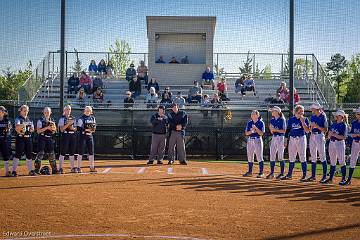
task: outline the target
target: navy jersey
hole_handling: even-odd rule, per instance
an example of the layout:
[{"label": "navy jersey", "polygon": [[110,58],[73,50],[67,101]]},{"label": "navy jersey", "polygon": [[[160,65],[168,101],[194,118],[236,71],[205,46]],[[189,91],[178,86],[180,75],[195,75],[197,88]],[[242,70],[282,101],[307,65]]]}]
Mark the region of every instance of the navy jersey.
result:
[{"label": "navy jersey", "polygon": [[[319,116],[313,115],[311,116],[310,121],[311,123],[315,123],[316,124],[320,127],[322,128],[326,128],[328,127],[328,123],[326,115],[323,111]],[[321,130],[317,128],[313,128],[312,131],[312,133],[321,133]]]},{"label": "navy jersey", "polygon": [[68,127],[68,128],[64,130],[66,131],[70,131],[70,132],[74,131],[74,130],[76,127],[76,118],[70,115],[71,116],[67,117],[64,115],[59,119],[58,124],[58,126],[59,128],[65,126],[70,120],[74,120],[74,123]]},{"label": "navy jersey", "polygon": [[[279,130],[286,130],[286,122],[285,118],[278,117],[280,118],[273,118],[270,120],[270,124],[272,125],[274,129]],[[274,136],[283,136],[286,134],[284,133],[275,132],[273,135]]]},{"label": "navy jersey", "polygon": [[[39,129],[44,128],[50,125],[50,121],[54,122],[54,119],[51,118],[47,119],[44,117],[40,117],[42,118],[38,119],[36,126],[38,130]],[[52,130],[46,130],[46,131],[40,134],[44,135],[51,136],[54,134],[50,131]]]},{"label": "navy jersey", "polygon": [[[264,133],[265,131],[265,125],[263,121],[261,120],[263,119],[259,119],[255,124],[253,120],[250,120],[247,124],[245,132],[246,131],[251,131],[252,126],[254,125],[260,130]],[[252,134],[248,136],[250,137],[260,137],[260,135],[255,131],[251,133]]]},{"label": "navy jersey", "polygon": [[[341,135],[347,137],[347,127],[345,123],[343,122],[339,123],[333,122],[335,123],[332,123],[330,127],[330,131],[339,135]],[[337,138],[333,136],[329,139],[332,140],[340,140],[342,139],[337,139]]]},{"label": "navy jersey", "polygon": [[3,118],[5,119],[0,120],[0,138],[3,138],[8,136],[11,130],[11,123],[7,118]]},{"label": "navy jersey", "polygon": [[[353,121],[351,125],[351,129],[350,133],[353,134],[360,134],[360,122],[358,120],[354,120],[356,121]],[[360,139],[360,137],[353,137],[353,140],[359,141]]]},{"label": "navy jersey", "polygon": [[[306,135],[305,129],[304,129],[300,120],[300,119],[295,116],[292,117],[288,119],[287,129],[289,130],[289,136],[294,137],[300,137]],[[305,124],[308,128],[309,126],[309,121],[306,117],[305,119]]]},{"label": "navy jersey", "polygon": [[29,117],[23,118],[25,117],[19,116],[15,119],[15,126],[20,124],[24,125],[25,130],[24,134],[20,134],[16,133],[18,135],[31,135],[30,129],[35,127],[34,126],[33,122],[30,119]]},{"label": "navy jersey", "polygon": [[83,115],[78,119],[77,124],[77,126],[82,133],[85,133],[85,130],[88,129],[95,129],[96,127],[96,120],[94,116],[92,115],[89,116]]}]

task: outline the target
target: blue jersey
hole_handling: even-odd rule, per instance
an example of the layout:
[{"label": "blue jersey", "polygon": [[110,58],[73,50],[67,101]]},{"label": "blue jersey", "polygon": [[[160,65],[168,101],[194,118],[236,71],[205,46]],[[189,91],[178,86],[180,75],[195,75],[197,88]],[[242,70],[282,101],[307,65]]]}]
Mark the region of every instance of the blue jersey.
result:
[{"label": "blue jersey", "polygon": [[[360,122],[358,120],[354,120],[356,121],[353,121],[351,125],[351,129],[350,133],[353,134],[360,134]],[[360,139],[360,137],[353,137],[353,140],[359,141]]]},{"label": "blue jersey", "polygon": [[3,138],[7,137],[11,130],[11,122],[6,118],[2,119],[4,120],[0,120],[0,138]]},{"label": "blue jersey", "polygon": [[[254,125],[260,130],[263,132],[265,132],[265,126],[264,122],[260,119],[254,123],[251,119],[247,124],[245,132],[246,131],[251,131],[252,126]],[[248,137],[255,137],[259,138],[261,136],[256,132],[255,131]]]},{"label": "blue jersey", "polygon": [[[339,135],[341,135],[345,137],[347,137],[347,127],[345,123],[343,122],[339,123],[333,122],[335,123],[332,123],[330,127],[330,131]],[[332,140],[341,140],[343,139],[339,139],[333,136],[329,139]]]},{"label": "blue jersey", "polygon": [[[15,126],[20,124],[23,125],[24,129],[24,134],[20,134],[23,135],[31,135],[31,134],[30,130],[35,127],[34,126],[33,122],[28,118],[30,117],[23,118],[25,117],[19,116],[15,119]],[[21,135],[19,134],[17,133],[17,135]]]},{"label": "blue jersey", "polygon": [[[311,116],[310,121],[311,123],[315,123],[316,124],[320,127],[322,128],[326,128],[328,127],[328,123],[326,115],[323,111],[319,116],[313,115]],[[312,131],[312,133],[321,133],[321,130],[317,128],[313,128]]]},{"label": "blue jersey", "polygon": [[[286,122],[285,118],[278,117],[280,118],[275,119],[277,118],[272,118],[270,122],[270,123],[273,127],[274,129],[279,130],[286,130]],[[284,133],[275,132],[273,135],[274,136],[283,136],[286,134]]]},{"label": "blue jersey", "polygon": [[94,116],[92,115],[89,116],[83,115],[78,119],[77,124],[77,126],[82,133],[83,134],[85,134],[85,130],[88,129],[95,130],[96,128],[96,120]]},{"label": "blue jersey", "polygon": [[[287,130],[289,131],[289,136],[292,137],[298,137],[305,136],[306,134],[305,130],[302,125],[301,121],[296,116],[292,116],[294,117],[289,118],[287,126]],[[306,117],[305,119],[305,124],[308,128],[309,126],[309,121]]]}]

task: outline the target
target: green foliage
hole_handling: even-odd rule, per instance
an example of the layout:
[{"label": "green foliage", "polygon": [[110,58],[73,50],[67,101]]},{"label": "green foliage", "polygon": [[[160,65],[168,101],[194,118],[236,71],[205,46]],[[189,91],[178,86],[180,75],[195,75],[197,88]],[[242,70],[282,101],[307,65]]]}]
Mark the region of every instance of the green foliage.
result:
[{"label": "green foliage", "polygon": [[222,68],[219,66],[215,64],[214,66],[215,70],[217,76],[220,77],[225,74],[224,68]]},{"label": "green foliage", "polygon": [[303,58],[296,58],[294,64],[294,75],[296,79],[300,79],[301,78],[305,75],[308,75],[310,71],[312,68],[312,62]]},{"label": "green foliage", "polygon": [[254,78],[256,79],[260,79],[262,76],[264,69],[262,70],[260,70],[258,64],[256,64],[256,66],[254,74]]},{"label": "green foliage", "polygon": [[13,71],[9,68],[6,68],[8,69],[2,71],[3,73],[0,77],[0,94],[1,98],[0,100],[17,100],[18,98],[18,91],[27,79],[31,76],[32,72],[31,67],[32,65],[30,61],[29,62],[27,68],[24,70],[18,70],[17,72]]},{"label": "green foliage", "polygon": [[74,63],[74,66],[72,68],[73,71],[77,73],[77,76],[79,76],[82,71],[86,71],[85,70],[82,65],[82,63],[79,57],[79,55],[77,49],[74,49],[76,55],[76,59]]},{"label": "green foliage", "polygon": [[347,77],[345,81],[346,85],[346,93],[345,91],[343,102],[348,103],[359,103],[360,101],[360,95],[359,91],[360,87],[360,54],[356,54],[358,55],[353,56],[350,62],[348,63],[347,68],[347,73],[346,71]]},{"label": "green foliage", "polygon": [[347,73],[346,75],[345,73],[347,65],[347,62],[344,56],[339,53],[336,54],[331,56],[331,60],[327,63],[326,70],[329,75],[332,82],[335,87],[335,88],[337,95],[337,102],[341,102],[342,98],[346,93],[346,88],[347,90],[346,84],[346,80],[348,77]]},{"label": "green foliage", "polygon": [[271,80],[272,78],[272,74],[271,65],[269,64],[267,64],[263,70],[263,78],[266,80]]},{"label": "green foliage", "polygon": [[113,63],[115,75],[119,76],[120,75],[125,75],[127,67],[129,66],[130,62],[130,58],[129,54],[131,53],[131,48],[128,42],[124,40],[120,40],[116,39],[115,44],[110,46],[109,51],[114,54],[112,54],[111,58],[111,62]]},{"label": "green foliage", "polygon": [[248,74],[252,73],[252,67],[253,57],[250,57],[250,50],[247,55],[246,61],[243,62],[243,67],[239,67],[240,73],[243,74]]}]

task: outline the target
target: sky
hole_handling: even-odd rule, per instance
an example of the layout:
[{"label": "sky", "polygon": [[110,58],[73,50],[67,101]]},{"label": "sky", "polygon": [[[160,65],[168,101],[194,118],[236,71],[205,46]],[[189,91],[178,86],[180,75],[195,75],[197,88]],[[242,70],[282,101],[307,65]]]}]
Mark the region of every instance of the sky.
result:
[{"label": "sky", "polygon": [[[217,16],[217,22],[214,43],[214,52],[275,52],[286,53],[288,48],[288,39],[289,7],[288,0],[176,0],[130,0],[126,1],[116,0],[67,0],[66,31],[66,50],[71,51],[75,48],[79,51],[107,51],[110,45],[114,43],[116,39],[123,39],[129,42],[133,52],[147,52],[146,16],[162,16],[166,15],[185,16]],[[0,0],[0,70],[10,67],[14,70],[25,67],[30,59],[35,67],[44,57],[48,51],[56,51],[60,45],[60,0],[14,0],[10,1]],[[295,53],[314,53],[322,64],[328,62],[331,55],[339,52],[349,58],[354,54],[360,53],[360,0],[295,0]],[[94,56],[82,56],[85,62]],[[264,57],[264,61],[271,63],[273,59]],[[242,61],[228,57],[228,61]]]}]

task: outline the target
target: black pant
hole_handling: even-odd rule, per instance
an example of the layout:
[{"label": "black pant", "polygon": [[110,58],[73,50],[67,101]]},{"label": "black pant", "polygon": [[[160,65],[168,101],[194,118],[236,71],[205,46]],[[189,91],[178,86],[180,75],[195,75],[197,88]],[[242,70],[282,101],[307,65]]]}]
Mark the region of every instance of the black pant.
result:
[{"label": "black pant", "polygon": [[4,161],[8,161],[9,159],[9,154],[10,156],[9,152],[8,143],[7,139],[8,140],[6,136],[2,137],[0,137],[0,151],[3,157]]},{"label": "black pant", "polygon": [[52,138],[53,137],[46,137],[42,135],[39,135],[38,138],[38,152],[53,153],[54,151],[54,142]]},{"label": "black pant", "polygon": [[241,94],[244,95],[245,93],[245,91],[251,91],[255,92],[255,87],[253,86],[246,86],[243,88],[241,88]]},{"label": "black pant", "polygon": [[74,133],[64,133],[62,136],[61,154],[62,156],[66,156],[64,155],[69,154],[69,156],[73,156],[75,154],[76,148],[76,134]]},{"label": "black pant", "polygon": [[78,152],[79,150],[79,155],[83,155],[84,153],[84,148],[86,147],[88,155],[94,155],[94,143],[93,136],[91,135],[81,134],[80,136],[79,147]]},{"label": "black pant", "polygon": [[20,159],[23,153],[25,152],[26,158],[27,159],[32,159],[32,152],[33,148],[32,143],[32,138],[30,137],[23,137],[17,136],[16,139],[15,143],[16,145],[16,150],[15,157],[19,159]]}]

